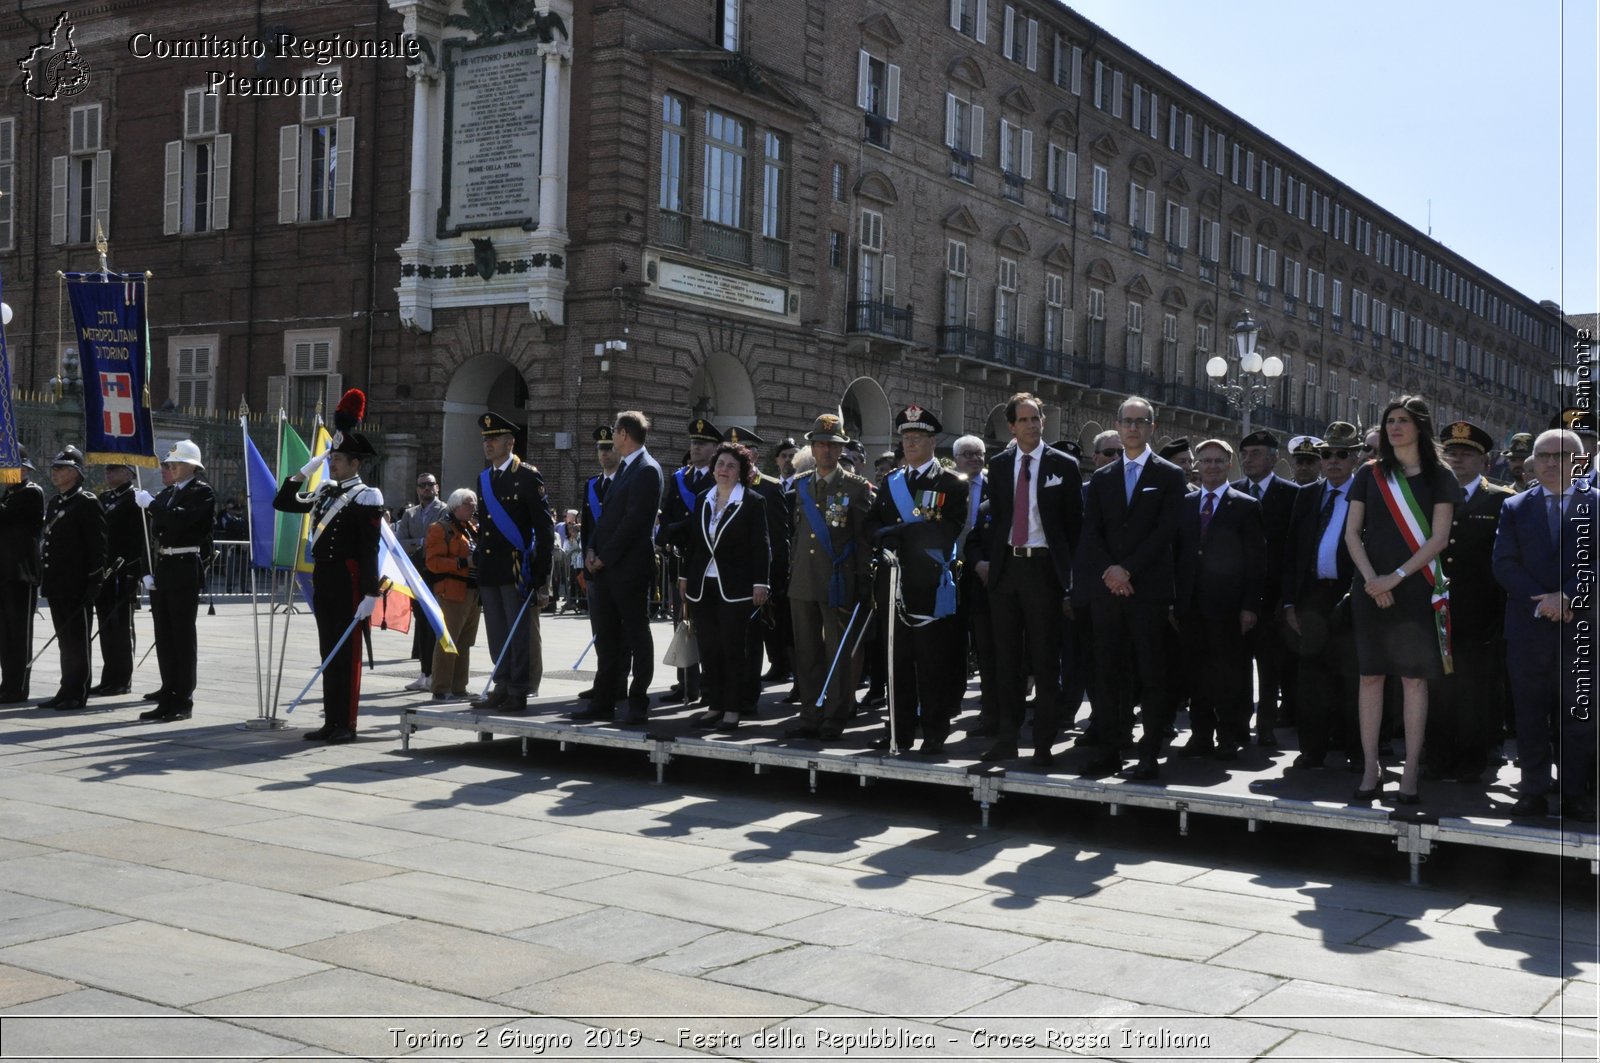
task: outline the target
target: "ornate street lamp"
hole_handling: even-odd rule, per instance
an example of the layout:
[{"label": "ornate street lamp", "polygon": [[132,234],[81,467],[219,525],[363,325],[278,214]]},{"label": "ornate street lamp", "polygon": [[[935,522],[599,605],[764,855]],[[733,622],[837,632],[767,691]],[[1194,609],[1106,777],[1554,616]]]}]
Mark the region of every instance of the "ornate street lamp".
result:
[{"label": "ornate street lamp", "polygon": [[1284,370],[1284,362],[1276,356],[1263,356],[1256,347],[1260,330],[1247,309],[1233,327],[1234,357],[1233,363],[1221,355],[1213,356],[1205,365],[1207,375],[1232,408],[1241,412],[1242,436],[1251,434],[1251,414],[1254,409],[1266,404],[1271,382],[1281,376]]}]

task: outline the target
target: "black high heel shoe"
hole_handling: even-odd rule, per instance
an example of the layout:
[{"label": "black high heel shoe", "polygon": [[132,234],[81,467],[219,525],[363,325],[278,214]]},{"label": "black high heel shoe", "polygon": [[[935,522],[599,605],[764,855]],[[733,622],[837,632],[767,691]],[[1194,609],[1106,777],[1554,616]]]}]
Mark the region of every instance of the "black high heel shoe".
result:
[{"label": "black high heel shoe", "polygon": [[1368,789],[1357,788],[1353,794],[1352,803],[1370,803],[1377,799],[1383,792],[1383,780],[1381,776],[1375,787]]},{"label": "black high heel shoe", "polygon": [[1397,790],[1396,795],[1396,800],[1398,804],[1413,806],[1419,804],[1421,799],[1420,784],[1417,791],[1410,794]]}]

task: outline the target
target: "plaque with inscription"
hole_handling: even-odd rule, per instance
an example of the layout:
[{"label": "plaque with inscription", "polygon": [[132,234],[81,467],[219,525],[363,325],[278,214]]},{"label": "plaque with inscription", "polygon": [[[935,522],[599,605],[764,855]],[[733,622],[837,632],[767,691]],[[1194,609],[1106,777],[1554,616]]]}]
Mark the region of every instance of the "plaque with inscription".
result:
[{"label": "plaque with inscription", "polygon": [[747,309],[778,315],[785,314],[787,301],[785,289],[710,270],[662,260],[659,269],[659,287],[665,291],[716,301]]},{"label": "plaque with inscription", "polygon": [[459,235],[462,231],[512,226],[532,228],[537,217],[542,133],[544,60],[538,53],[538,40],[526,39],[483,45],[446,41],[447,94],[444,168],[446,177],[440,212],[440,236]]}]

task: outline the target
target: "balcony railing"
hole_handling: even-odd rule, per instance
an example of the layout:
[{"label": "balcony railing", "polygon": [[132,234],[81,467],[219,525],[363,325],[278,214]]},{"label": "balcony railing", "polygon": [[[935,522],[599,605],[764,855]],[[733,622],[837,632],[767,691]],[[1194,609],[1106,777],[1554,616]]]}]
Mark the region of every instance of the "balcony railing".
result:
[{"label": "balcony railing", "polygon": [[1184,252],[1182,248],[1176,245],[1170,243],[1166,245],[1166,263],[1168,267],[1181,270],[1183,267],[1183,262]]},{"label": "balcony railing", "polygon": [[951,158],[950,175],[954,178],[969,183],[973,182],[975,157],[971,153],[955,148],[951,148]]},{"label": "balcony railing", "polygon": [[1268,306],[1272,305],[1273,291],[1271,286],[1258,283],[1256,297],[1261,304]]},{"label": "balcony railing", "polygon": [[1285,294],[1283,298],[1283,305],[1285,313],[1290,316],[1295,316],[1297,311],[1298,302],[1298,298],[1289,294]]},{"label": "balcony railing", "polygon": [[1206,387],[1177,384],[1167,384],[1162,393],[1167,404],[1185,409],[1216,416],[1226,416],[1228,411],[1226,399],[1221,393]]},{"label": "balcony railing", "polygon": [[868,112],[865,116],[865,142],[884,149],[889,149],[891,145],[891,135],[893,123],[883,116]]},{"label": "balcony railing", "polygon": [[872,301],[853,301],[848,304],[846,327],[847,333],[876,335],[896,339],[907,343],[911,342],[913,315],[911,308],[898,308],[891,304]]},{"label": "balcony railing", "polygon": [[661,210],[659,217],[659,239],[662,244],[686,249],[689,245],[690,221],[687,215],[673,211]]},{"label": "balcony railing", "polygon": [[749,232],[706,220],[703,225],[703,249],[706,255],[746,265],[750,265],[751,255],[751,241]]},{"label": "balcony railing", "polygon": [[762,237],[763,257],[763,266],[768,272],[779,273],[788,273],[789,244],[785,241],[769,237]]},{"label": "balcony railing", "polygon": [[1137,228],[1131,228],[1130,232],[1129,241],[1130,250],[1141,255],[1148,255],[1149,241],[1149,233]]},{"label": "balcony railing", "polygon": [[1061,380],[1084,380],[1086,375],[1075,375],[1086,368],[1068,354],[965,326],[942,326],[937,330],[938,354],[952,355]]},{"label": "balcony railing", "polygon": [[1023,202],[1026,181],[1019,175],[1008,171],[1002,174],[1002,195],[1008,200],[1019,203]]},{"label": "balcony railing", "polygon": [[1329,326],[1332,332],[1338,334],[1342,334],[1344,329],[1344,323],[1343,318],[1337,315],[1330,316]]},{"label": "balcony railing", "polygon": [[1208,259],[1202,256],[1199,261],[1198,275],[1201,281],[1215,282],[1216,276],[1217,262]]},{"label": "balcony railing", "polygon": [[1074,201],[1059,193],[1052,192],[1050,196],[1050,201],[1047,207],[1047,214],[1053,219],[1060,221],[1069,221],[1071,217],[1071,211]]},{"label": "balcony railing", "polygon": [[1244,273],[1237,271],[1230,272],[1230,293],[1235,294],[1242,294],[1246,277]]},{"label": "balcony railing", "polygon": [[1109,240],[1109,229],[1108,214],[1095,210],[1092,214],[1092,233],[1093,237],[1104,240]]},{"label": "balcony railing", "polygon": [[1323,322],[1323,309],[1316,307],[1308,307],[1307,316],[1309,324],[1316,326],[1320,326]]}]

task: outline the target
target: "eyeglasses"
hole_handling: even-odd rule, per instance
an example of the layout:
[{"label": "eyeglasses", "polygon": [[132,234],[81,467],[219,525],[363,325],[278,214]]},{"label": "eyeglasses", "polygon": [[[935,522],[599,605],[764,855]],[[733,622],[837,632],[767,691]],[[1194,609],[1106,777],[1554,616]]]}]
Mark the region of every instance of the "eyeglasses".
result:
[{"label": "eyeglasses", "polygon": [[1099,455],[1104,457],[1113,458],[1122,456],[1123,452],[1123,448],[1109,448],[1098,451]]},{"label": "eyeglasses", "polygon": [[[1323,452],[1321,457],[1325,460],[1347,460],[1351,455],[1353,451],[1346,449],[1337,449]],[[1363,450],[1370,448],[1360,448]]]},{"label": "eyeglasses", "polygon": [[1153,418],[1145,417],[1140,417],[1136,418],[1120,418],[1117,423],[1123,427],[1134,428],[1140,428],[1152,426],[1154,422]]}]

